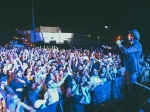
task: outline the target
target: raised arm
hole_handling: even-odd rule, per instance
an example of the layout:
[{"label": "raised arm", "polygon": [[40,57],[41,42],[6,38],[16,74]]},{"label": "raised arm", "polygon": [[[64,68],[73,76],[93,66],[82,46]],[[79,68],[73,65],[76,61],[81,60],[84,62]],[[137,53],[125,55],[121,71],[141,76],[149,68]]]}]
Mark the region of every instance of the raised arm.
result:
[{"label": "raised arm", "polygon": [[46,63],[40,70],[37,74],[37,77],[40,73],[41,75],[41,72],[45,69],[47,65],[53,62],[55,60],[48,60],[50,61]]},{"label": "raised arm", "polygon": [[64,82],[68,75],[68,73],[65,73],[65,76],[61,79],[62,80],[57,83],[53,83],[51,86],[54,88],[57,88],[61,86]]}]

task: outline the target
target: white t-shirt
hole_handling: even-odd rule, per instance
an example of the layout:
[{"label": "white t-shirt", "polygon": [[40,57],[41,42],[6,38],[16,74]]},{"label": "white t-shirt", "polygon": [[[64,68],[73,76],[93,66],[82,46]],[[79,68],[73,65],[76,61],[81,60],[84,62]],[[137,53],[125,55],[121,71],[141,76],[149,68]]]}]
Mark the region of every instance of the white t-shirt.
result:
[{"label": "white t-shirt", "polygon": [[94,84],[98,83],[101,83],[102,82],[100,78],[98,77],[100,76],[91,76],[90,81],[92,83],[96,83]]},{"label": "white t-shirt", "polygon": [[59,94],[57,88],[49,88],[44,95],[44,99],[47,99],[49,102],[49,104],[52,104],[58,101],[59,101]]}]

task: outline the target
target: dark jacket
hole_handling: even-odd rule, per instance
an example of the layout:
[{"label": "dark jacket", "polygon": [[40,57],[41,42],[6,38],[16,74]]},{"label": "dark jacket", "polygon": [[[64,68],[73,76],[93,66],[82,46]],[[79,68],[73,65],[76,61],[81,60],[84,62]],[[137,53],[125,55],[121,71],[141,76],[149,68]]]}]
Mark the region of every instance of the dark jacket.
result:
[{"label": "dark jacket", "polygon": [[0,92],[2,95],[5,100],[7,95],[8,94],[13,94],[15,92],[12,90],[13,89],[8,86],[5,86],[5,90],[2,90],[0,87]]},{"label": "dark jacket", "polygon": [[[25,84],[21,83],[20,82],[15,80],[16,79],[11,80],[10,85],[10,86],[14,91],[16,95],[17,93],[18,98],[22,99],[20,100],[23,101],[25,96],[27,95],[28,87],[29,84],[26,78],[22,78],[22,81],[23,79],[26,83]],[[24,90],[21,92],[19,92],[15,90],[19,88],[22,88]]]},{"label": "dark jacket", "polygon": [[37,88],[37,89],[29,91],[28,94],[29,102],[30,102],[33,107],[35,103],[39,98],[39,94],[41,90],[41,88]]},{"label": "dark jacket", "polygon": [[125,54],[124,59],[124,64],[126,73],[127,72],[133,73],[134,72],[140,72],[141,71],[140,68],[140,63],[139,65],[140,58],[142,51],[142,46],[139,42],[138,40],[135,40],[130,46],[126,48],[123,46],[121,46],[119,47],[121,51]]}]

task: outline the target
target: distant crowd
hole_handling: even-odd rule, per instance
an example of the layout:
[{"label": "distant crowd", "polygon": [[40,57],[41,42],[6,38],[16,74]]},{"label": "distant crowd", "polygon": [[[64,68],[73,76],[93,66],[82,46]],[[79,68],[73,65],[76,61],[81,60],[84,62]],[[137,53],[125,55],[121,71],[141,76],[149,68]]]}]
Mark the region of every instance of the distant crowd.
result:
[{"label": "distant crowd", "polygon": [[[0,106],[0,110],[3,110],[7,112],[23,112],[25,109],[29,111],[33,112],[46,107],[60,100],[61,99],[66,98],[73,97],[74,99],[72,103],[73,107],[72,112],[77,111],[80,107],[80,111],[83,112],[87,109],[88,111],[88,107],[84,106],[90,104],[91,100],[90,91],[93,91],[96,86],[100,86],[104,85],[107,81],[115,79],[117,76],[124,75],[125,68],[121,65],[121,60],[120,55],[112,51],[108,51],[105,54],[101,48],[97,48],[92,50],[86,49],[77,49],[73,47],[69,49],[47,48],[31,47],[27,48],[21,47],[0,47]],[[140,64],[141,64],[140,82],[144,84],[149,84],[150,78],[149,72],[150,70],[149,63],[150,65],[150,55],[146,58],[148,59],[144,60],[144,56],[141,56]],[[78,97],[82,97],[79,99]]]}]

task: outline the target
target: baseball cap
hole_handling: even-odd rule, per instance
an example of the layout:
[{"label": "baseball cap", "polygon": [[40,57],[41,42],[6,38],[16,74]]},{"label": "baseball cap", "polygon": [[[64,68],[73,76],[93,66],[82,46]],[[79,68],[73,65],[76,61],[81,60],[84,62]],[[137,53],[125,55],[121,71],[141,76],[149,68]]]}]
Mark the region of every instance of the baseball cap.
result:
[{"label": "baseball cap", "polygon": [[133,35],[136,40],[140,40],[140,35],[138,31],[134,29],[128,32],[131,33]]}]

